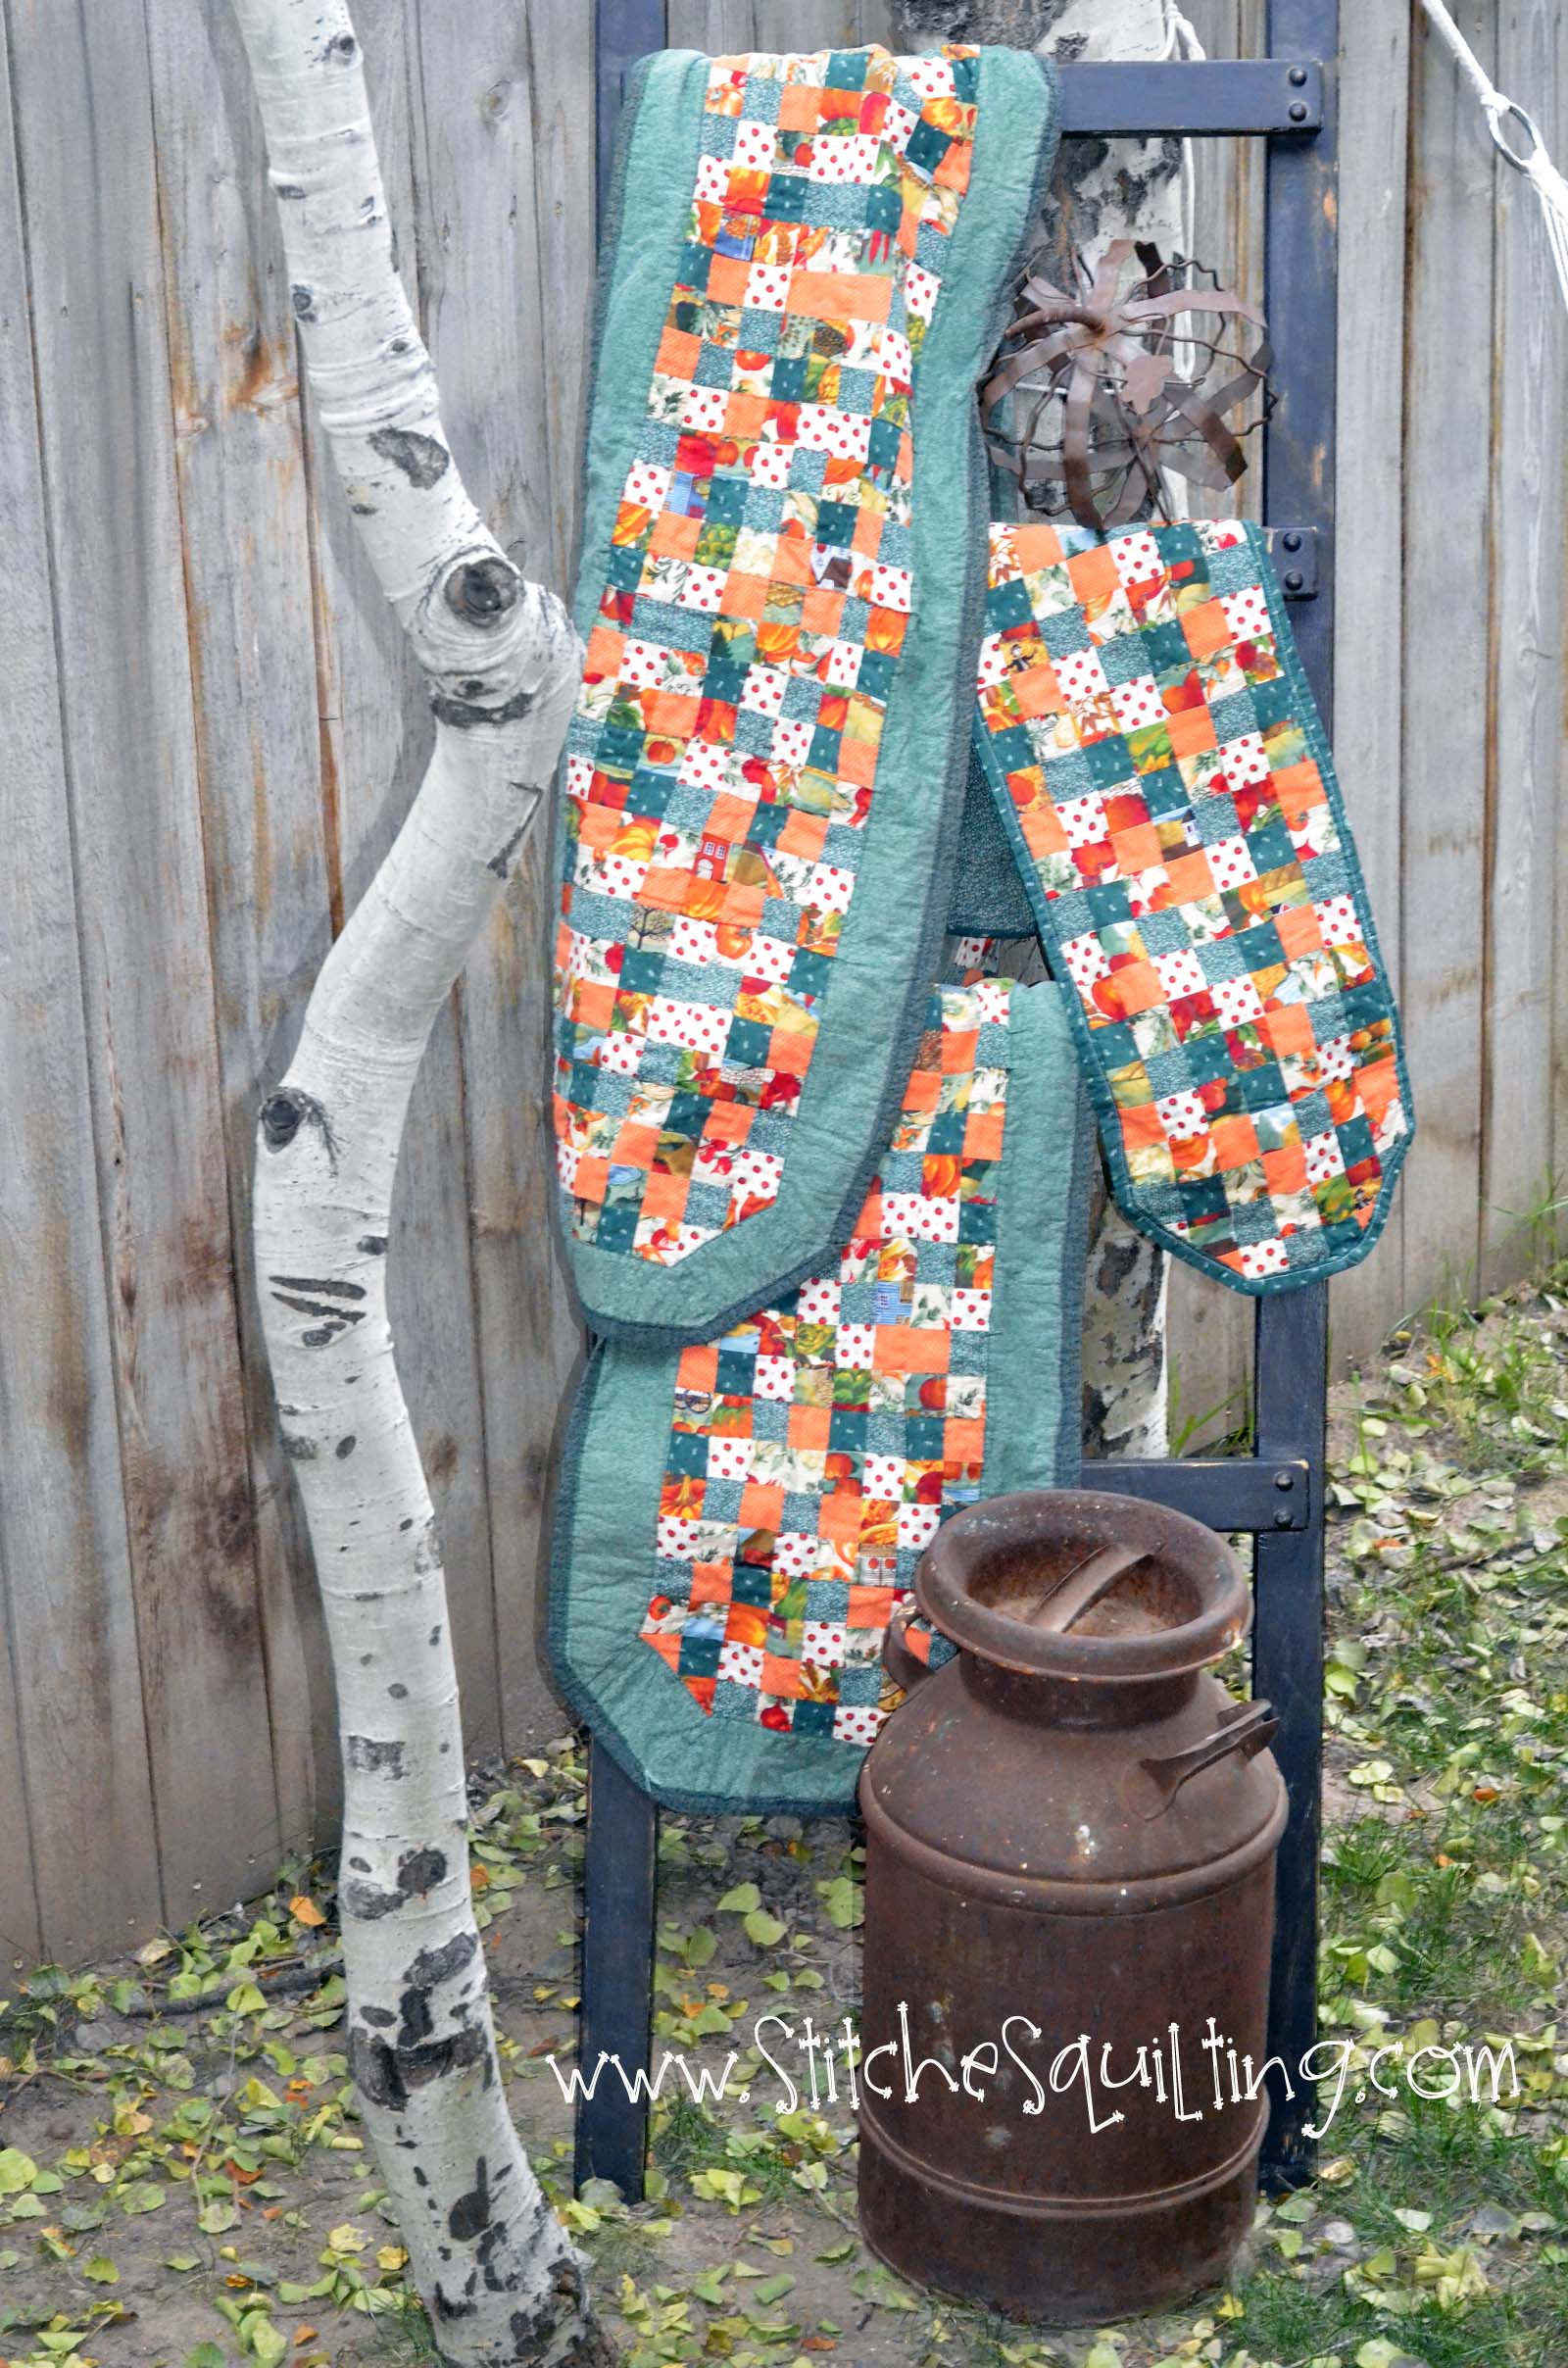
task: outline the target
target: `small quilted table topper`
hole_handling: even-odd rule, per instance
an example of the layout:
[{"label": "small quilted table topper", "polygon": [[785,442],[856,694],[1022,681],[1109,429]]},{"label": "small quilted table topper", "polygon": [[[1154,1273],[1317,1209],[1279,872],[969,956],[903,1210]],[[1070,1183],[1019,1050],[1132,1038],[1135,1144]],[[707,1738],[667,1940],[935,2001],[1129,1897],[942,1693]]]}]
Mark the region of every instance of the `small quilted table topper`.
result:
[{"label": "small quilted table topper", "polygon": [[674,51],[650,61],[626,109],[597,341],[578,615],[586,666],[565,755],[556,968],[556,1123],[562,1214],[573,1274],[590,1322],[604,1333],[700,1342],[808,1274],[847,1235],[898,1107],[939,953],[966,775],[968,720],[983,614],[988,501],[973,393],[1054,145],[1052,70],[1026,53],[954,47],[906,60],[877,49],[711,60]]},{"label": "small quilted table topper", "polygon": [[1129,1219],[1176,1255],[1246,1293],[1272,1292],[1335,1273],[1363,1256],[1381,1228],[1414,1123],[1394,1009],[1323,729],[1303,675],[1260,528],[1236,521],[1200,521],[1108,534],[1041,524],[992,526],[988,632],[981,655],[974,741],[1021,867],[1051,966],[1076,990],[1070,1004],[1117,1200]]},{"label": "small quilted table topper", "polygon": [[564,1695],[640,1783],[667,1804],[695,1809],[843,1807],[891,1700],[881,1650],[893,1611],[911,1609],[915,1563],[946,1515],[985,1494],[1077,1482],[1080,1453],[1079,1317],[1091,1140],[1061,989],[979,976],[933,993],[895,1126],[848,1240],[813,1277],[708,1343],[659,1350],[612,1341],[598,1350],[575,1412],[558,1518],[550,1630],[553,1664]]}]

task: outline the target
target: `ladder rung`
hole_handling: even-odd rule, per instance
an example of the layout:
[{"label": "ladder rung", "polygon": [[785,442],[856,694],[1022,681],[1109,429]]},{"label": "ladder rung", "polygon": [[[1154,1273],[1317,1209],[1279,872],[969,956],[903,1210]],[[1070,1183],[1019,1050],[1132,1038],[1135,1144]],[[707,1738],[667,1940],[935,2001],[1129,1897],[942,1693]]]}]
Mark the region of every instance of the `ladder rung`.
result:
[{"label": "ladder rung", "polygon": [[1323,123],[1324,76],[1320,62],[1267,59],[1192,62],[1080,63],[1059,68],[1063,134],[1207,136],[1315,132]]}]

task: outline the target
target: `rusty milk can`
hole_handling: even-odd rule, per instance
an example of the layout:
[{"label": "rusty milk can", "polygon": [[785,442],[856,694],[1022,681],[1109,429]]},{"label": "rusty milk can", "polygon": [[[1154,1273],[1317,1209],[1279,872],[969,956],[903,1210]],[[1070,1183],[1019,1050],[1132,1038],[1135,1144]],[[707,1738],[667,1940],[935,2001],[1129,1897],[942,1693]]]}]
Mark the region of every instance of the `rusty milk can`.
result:
[{"label": "rusty milk can", "polygon": [[1249,1626],[1250,1594],[1228,1547],[1193,1519],[1129,1498],[1069,1490],[996,1498],[953,1517],[923,1555],[914,1586],[919,1606],[959,1652],[935,1671],[913,1656],[897,1623],[888,1638],[888,1663],[910,1696],[880,1734],[860,1778],[867,1841],[858,2202],[867,2243],[903,2275],[1022,2318],[1096,2323],[1172,2302],[1222,2276],[1250,2225],[1267,2099],[1262,2088],[1276,1847],[1287,1812],[1267,1703],[1236,1704],[1206,1669]]}]

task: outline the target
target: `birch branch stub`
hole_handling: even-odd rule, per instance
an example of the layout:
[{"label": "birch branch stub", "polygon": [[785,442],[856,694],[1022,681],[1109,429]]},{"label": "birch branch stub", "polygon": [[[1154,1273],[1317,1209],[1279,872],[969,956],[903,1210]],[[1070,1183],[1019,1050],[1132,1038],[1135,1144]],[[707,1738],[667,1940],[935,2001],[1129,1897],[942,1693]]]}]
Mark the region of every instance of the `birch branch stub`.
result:
[{"label": "birch branch stub", "polygon": [[454,2368],[590,2368],[613,2356],[587,2304],[582,2264],[535,2181],[508,2110],[468,1883],[463,1736],[444,1578],[428,1491],[397,1371],[385,1291],[393,1178],[410,1094],[430,1031],[546,793],[577,679],[578,645],[561,603],[520,576],[469,501],[442,427],[435,377],[398,276],[355,32],[340,0],[235,0],[265,126],[307,370],[352,515],[429,682],[435,746],[414,808],[315,982],[293,1062],[261,1110],[255,1201],[258,1283],[285,1447],[299,1477],[326,1617],[342,1735],[345,1802],[340,1891],[352,2076],[442,2358]]}]

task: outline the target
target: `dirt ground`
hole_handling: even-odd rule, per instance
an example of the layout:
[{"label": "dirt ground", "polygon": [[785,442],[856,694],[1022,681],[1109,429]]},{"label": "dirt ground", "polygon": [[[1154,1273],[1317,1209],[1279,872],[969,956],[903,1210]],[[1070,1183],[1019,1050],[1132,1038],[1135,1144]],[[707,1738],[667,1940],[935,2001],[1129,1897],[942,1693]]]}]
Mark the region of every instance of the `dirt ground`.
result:
[{"label": "dirt ground", "polygon": [[[570,2198],[565,2075],[575,2036],[576,1878],[584,1811],[582,1749],[568,1735],[534,1760],[474,1771],[473,1872],[514,2112],[534,2160],[588,2252],[629,2368],[691,2360],[791,2368],[832,2357],[859,2368],[1568,2368],[1568,2055],[1557,2027],[1568,1944],[1568,1284],[1548,1287],[1397,1342],[1387,1369],[1336,1394],[1323,1955],[1323,2027],[1360,2051],[1397,2035],[1413,2046],[1493,2037],[1514,2043],[1519,2085],[1499,2105],[1349,2097],[1325,2146],[1317,2185],[1260,2211],[1231,2286],[1162,2320],[1070,2334],[1012,2327],[907,2288],[871,2260],[855,2229],[855,2126],[844,2094],[776,2113],[777,2084],[760,2067],[744,2103],[753,2024],[768,2010],[826,2031],[858,2006],[859,1855],[844,1822],[665,1819],[662,1844],[656,2049],[677,2060],[660,2104],[650,2200],[628,2210],[611,2191]],[[247,2360],[320,2368],[434,2359],[346,2080],[329,1870],[293,1864],[267,1899],[85,1974],[13,1966],[0,2010],[0,2359],[31,2368],[239,2368]],[[723,2104],[694,2102],[678,2065],[714,2067],[742,2056]]]}]

